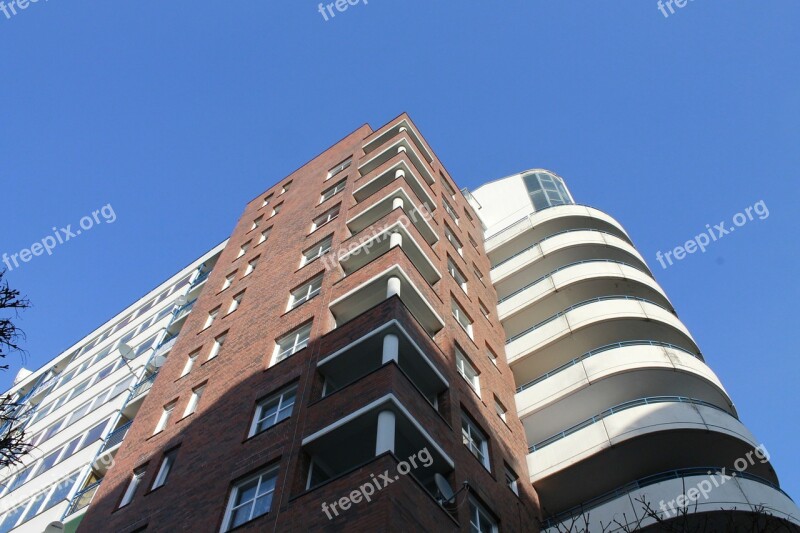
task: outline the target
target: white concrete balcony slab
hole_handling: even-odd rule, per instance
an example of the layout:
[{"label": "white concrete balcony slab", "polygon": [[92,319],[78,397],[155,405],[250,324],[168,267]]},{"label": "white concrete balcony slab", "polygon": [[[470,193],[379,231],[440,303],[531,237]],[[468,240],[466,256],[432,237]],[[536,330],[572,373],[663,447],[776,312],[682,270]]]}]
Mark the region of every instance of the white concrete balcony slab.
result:
[{"label": "white concrete balcony slab", "polygon": [[494,265],[491,271],[491,279],[496,288],[501,299],[564,265],[596,259],[605,259],[627,263],[646,273],[650,272],[643,258],[633,246],[616,236],[596,230],[568,230],[562,233],[553,234]]},{"label": "white concrete balcony slab", "polygon": [[433,160],[433,157],[419,133],[413,125],[407,120],[403,118],[377,135],[371,136],[363,147],[365,154],[369,155],[378,149],[383,145],[397,136],[406,133],[422,155],[430,164]]},{"label": "white concrete balcony slab", "polygon": [[[727,531],[731,527],[742,527],[741,531],[755,531],[752,516],[746,514],[760,509],[791,526],[800,527],[800,511],[795,503],[781,489],[766,481],[746,474],[737,476],[720,483],[720,477],[715,475],[713,480],[707,473],[711,468],[695,468],[668,472],[648,477],[584,503],[582,506],[546,520],[543,526],[543,532],[552,533],[575,530],[616,532],[637,530],[658,524],[656,518],[649,513],[646,504],[663,520],[675,519],[676,513],[669,511],[668,502],[677,507],[677,498],[683,495],[686,503],[681,514],[685,513],[687,518],[697,517],[697,523],[686,524],[690,531]],[[688,490],[694,488],[703,489],[702,493],[692,493],[694,501],[687,501]],[[665,502],[666,512],[660,508],[659,502]],[[671,522],[665,522],[664,527],[669,527]]]},{"label": "white concrete balcony slab", "polygon": [[351,246],[348,251],[339,261],[343,268],[344,272],[348,275],[390,251],[395,246],[399,246],[431,286],[442,278],[440,273],[422,246],[399,220],[393,224],[357,243],[357,246]]},{"label": "white concrete balcony slab", "polygon": [[435,309],[402,268],[398,265],[394,265],[383,272],[368,280],[331,302],[329,306],[338,327],[378,304],[393,295],[397,295],[413,315],[432,337],[446,325]]},{"label": "white concrete balcony slab", "polygon": [[611,407],[641,397],[674,395],[695,398],[717,406],[735,416],[736,412],[728,395],[718,378],[704,362],[696,356],[676,347],[644,341],[635,341],[612,345],[587,353],[519,388],[515,398],[519,416],[523,424],[529,442],[536,442],[589,418],[599,409]]},{"label": "white concrete balcony slab", "polygon": [[624,294],[648,299],[671,310],[672,306],[663,290],[654,279],[647,274],[628,264],[605,260],[590,260],[564,266],[538,279],[500,300],[498,307],[498,313],[507,335],[510,337],[576,303],[596,297],[614,294]]},{"label": "white concrete balcony slab", "polygon": [[395,163],[388,166],[384,170],[380,170],[371,176],[365,176],[353,194],[357,202],[362,202],[391,183],[396,180],[405,180],[411,189],[424,204],[428,206],[430,211],[434,211],[437,207],[437,203],[429,191],[430,189],[425,185],[413,166],[409,162],[404,159],[398,159]]},{"label": "white concrete balcony slab", "polygon": [[414,205],[411,198],[401,186],[399,188],[391,192],[369,207],[350,218],[347,222],[347,227],[352,233],[356,234],[388,215],[398,205],[404,212],[411,222],[430,245],[436,243],[440,238],[429,221],[430,214]]},{"label": "white concrete balcony slab", "polygon": [[[638,458],[653,456],[654,450],[663,455],[673,454],[678,461],[686,448],[691,448],[692,435],[696,435],[698,439],[717,441],[721,447],[730,445],[731,438],[739,443],[742,455],[760,444],[742,423],[726,412],[697,400],[675,397],[652,397],[633,401],[614,407],[546,439],[532,444],[527,457],[531,482],[534,483],[572,468],[590,458],[613,448],[625,445],[626,453]],[[637,478],[636,469],[642,467],[635,461],[614,463],[615,475],[624,477],[625,469],[630,468],[629,478]],[[673,446],[663,446],[672,442],[673,432],[683,436],[684,450],[672,450]]]},{"label": "white concrete balcony slab", "polygon": [[429,184],[433,184],[435,179],[427,161],[418,149],[414,143],[409,141],[409,137],[401,136],[375,150],[374,155],[361,164],[358,169],[361,176],[365,176],[388,161],[390,159],[399,153],[405,153],[420,176]]}]

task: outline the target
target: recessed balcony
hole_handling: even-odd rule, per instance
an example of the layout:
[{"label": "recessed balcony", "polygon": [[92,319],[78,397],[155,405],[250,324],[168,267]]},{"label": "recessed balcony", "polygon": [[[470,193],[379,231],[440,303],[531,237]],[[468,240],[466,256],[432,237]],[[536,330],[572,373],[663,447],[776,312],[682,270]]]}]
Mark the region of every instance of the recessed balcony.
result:
[{"label": "recessed balcony", "polygon": [[494,265],[491,271],[491,279],[497,290],[499,299],[502,299],[553,271],[565,265],[586,261],[604,259],[628,264],[649,275],[650,271],[641,255],[633,246],[616,236],[596,230],[568,230],[550,236],[536,243],[530,245],[523,250]]},{"label": "recessed balcony", "polygon": [[398,265],[394,265],[383,272],[366,281],[330,303],[330,309],[336,321],[337,328],[385,300],[394,296],[398,296],[411,313],[424,328],[429,335],[433,336],[444,327],[444,322],[424,295],[415,285],[403,269]]},{"label": "recessed balcony", "polygon": [[409,472],[432,494],[436,494],[434,474],[439,473],[446,476],[454,469],[454,462],[436,442],[426,430],[393,394],[388,394],[350,413],[331,424],[302,439],[302,449],[311,459],[307,488],[312,489],[320,484],[344,474],[384,453],[389,452],[402,459],[417,455],[422,450],[427,450],[430,458],[427,466],[420,464]]},{"label": "recessed balcony", "polygon": [[[682,397],[649,397],[630,401],[598,413],[594,416],[555,435],[531,445],[527,459],[531,481],[550,512],[558,512],[627,482],[658,471],[709,464],[719,464],[732,469],[737,459],[754,455],[759,443],[743,424],[727,412],[699,400]],[[747,465],[747,472],[777,483],[774,471],[765,456]]]},{"label": "recessed balcony", "polygon": [[431,214],[415,206],[410,197],[402,187],[400,187],[382,198],[374,204],[350,218],[347,222],[347,227],[352,233],[356,234],[388,215],[394,209],[402,209],[410,221],[431,246],[440,239],[429,221]]},{"label": "recessed balcony", "polygon": [[[758,477],[743,472],[721,484],[719,475],[710,476],[708,472],[716,473],[719,467],[702,467],[668,471],[643,478],[612,491],[581,503],[578,507],[548,518],[543,525],[543,532],[558,533],[569,530],[598,531],[605,529],[603,525],[615,523],[621,524],[618,531],[631,531],[643,529],[657,524],[656,518],[649,513],[646,504],[664,521],[660,527],[671,528],[675,513],[668,510],[667,502],[680,509],[681,523],[674,526],[687,531],[753,531],[758,528],[751,514],[761,509],[775,518],[772,531],[792,531],[800,529],[800,511],[792,499],[776,485]],[[677,497],[684,496],[685,503],[690,488],[703,488],[702,494],[691,493],[696,499],[683,506],[677,507]],[[666,512],[660,508],[659,502],[665,502]]]},{"label": "recessed balcony", "polygon": [[400,247],[429,284],[433,285],[440,279],[441,275],[431,260],[423,247],[399,220],[379,232],[369,236],[364,240],[350,245],[346,254],[338,259],[346,275],[350,274],[376,259],[387,253],[394,247]]},{"label": "recessed balcony", "polygon": [[327,356],[318,362],[318,370],[324,378],[323,397],[331,394],[371,373],[385,364],[395,362],[408,378],[433,406],[437,407],[439,395],[446,391],[449,385],[447,380],[424,351],[413,339],[397,320],[392,320],[346,346]]},{"label": "recessed balcony", "polygon": [[434,158],[414,126],[407,119],[402,119],[382,132],[370,139],[363,147],[365,154],[369,155],[386,143],[395,137],[404,133],[409,137],[427,162],[432,163]]},{"label": "recessed balcony", "polygon": [[656,304],[642,299],[622,295],[597,298],[576,304],[508,340],[506,346],[507,359],[518,384],[526,383],[568,362],[572,359],[597,348],[618,342],[643,339],[664,342],[678,346],[692,353],[700,354],[699,349],[687,329],[675,315]]},{"label": "recessed balcony", "polygon": [[673,346],[645,341],[634,341],[626,343],[618,343],[589,352],[519,388],[515,398],[519,415],[530,443],[537,442],[593,416],[599,408],[618,405],[640,397],[677,395],[699,399],[727,411],[735,417],[736,412],[729,397],[716,375],[695,355]]},{"label": "recessed balcony", "polygon": [[399,157],[378,169],[371,175],[367,175],[359,182],[358,187],[353,194],[357,202],[362,202],[396,180],[404,180],[420,200],[432,211],[436,210],[437,204],[430,192],[428,186],[424,184],[414,168],[405,157]]},{"label": "recessed balcony", "polygon": [[358,169],[361,176],[365,176],[373,171],[394,157],[398,154],[405,154],[413,165],[418,174],[430,185],[434,183],[435,179],[427,162],[413,143],[409,141],[409,137],[402,136],[376,150],[374,155],[366,161],[360,165]]},{"label": "recessed balcony", "polygon": [[501,299],[498,305],[498,312],[507,336],[512,337],[534,324],[538,323],[575,303],[611,294],[621,294],[648,299],[671,311],[673,310],[670,302],[659,285],[647,274],[628,264],[605,260],[590,260],[563,266],[519,289],[513,293]]}]

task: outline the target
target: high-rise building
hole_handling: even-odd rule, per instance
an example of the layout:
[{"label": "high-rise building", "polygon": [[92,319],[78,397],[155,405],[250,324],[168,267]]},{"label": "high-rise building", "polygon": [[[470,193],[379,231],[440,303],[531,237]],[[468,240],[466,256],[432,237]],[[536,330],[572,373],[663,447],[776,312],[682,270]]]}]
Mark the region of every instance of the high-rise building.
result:
[{"label": "high-rise building", "polygon": [[[68,531],[472,531],[605,530],[653,526],[693,484],[719,482],[679,519],[750,521],[752,505],[760,505],[784,525],[800,524],[796,507],[782,491],[763,449],[738,420],[732,403],[620,224],[598,210],[576,205],[562,179],[550,171],[534,170],[492,182],[470,193],[459,188],[405,113],[377,130],[363,126],[248,203],[230,238],[36,373],[21,376],[12,391],[26,415],[26,432],[52,445],[6,476],[0,531],[41,531],[48,523],[60,520]],[[51,450],[84,446],[74,437],[102,422],[86,451],[46,467]],[[739,459],[750,460],[735,476],[721,483],[706,472],[737,469]],[[113,373],[114,394],[99,383],[105,355]],[[51,471],[40,491],[19,491]],[[647,497],[655,514],[647,517],[634,501]],[[82,375],[91,380],[75,394],[64,382],[79,383]]]}]

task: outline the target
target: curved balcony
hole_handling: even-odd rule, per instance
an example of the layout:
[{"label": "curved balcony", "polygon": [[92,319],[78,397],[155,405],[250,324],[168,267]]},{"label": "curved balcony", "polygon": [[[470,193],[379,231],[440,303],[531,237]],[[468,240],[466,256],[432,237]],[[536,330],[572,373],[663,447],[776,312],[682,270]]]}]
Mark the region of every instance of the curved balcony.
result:
[{"label": "curved balcony", "polygon": [[[612,343],[645,339],[673,344],[695,354],[700,351],[688,330],[674,314],[655,303],[641,298],[621,295],[601,297],[578,303],[508,339],[506,345],[507,360],[512,369],[517,383],[526,383],[539,376],[572,360],[575,356]],[[528,357],[534,353],[536,357]]]},{"label": "curved balcony", "polygon": [[[752,513],[762,509],[774,517],[773,525],[784,525],[771,531],[795,531],[800,525],[800,511],[790,497],[775,484],[742,471],[726,480],[718,475],[721,467],[701,467],[669,471],[645,477],[582,503],[576,507],[547,518],[542,525],[543,531],[550,533],[579,530],[586,531],[631,531],[646,528],[657,523],[654,513],[669,526],[676,513],[670,510],[668,504],[673,504],[677,508],[677,498],[683,495],[685,502],[691,488],[699,490],[690,495],[695,498],[682,507],[681,514],[686,514],[688,531],[728,531],[733,527],[746,531],[763,530],[753,520]],[[665,503],[665,511],[659,506],[661,502]],[[613,523],[617,528],[607,529]]]},{"label": "curved balcony", "polygon": [[746,427],[737,419],[716,406],[700,400],[675,396],[641,398],[613,407],[532,445],[527,460],[532,481],[550,513],[568,508],[593,495],[601,494],[619,485],[656,471],[705,465],[712,461],[732,469],[737,460],[750,454],[753,459],[747,466],[747,471],[777,484],[777,478],[767,459],[760,460],[753,455],[759,444]]},{"label": "curved balcony", "polygon": [[617,221],[607,214],[589,206],[570,204],[554,206],[532,213],[493,233],[487,237],[485,243],[487,252],[494,263],[517,252],[531,242],[540,240],[550,234],[568,229],[586,228],[609,232],[632,244],[632,242],[626,231]]},{"label": "curved balcony", "polygon": [[650,300],[671,311],[675,311],[669,300],[657,282],[647,274],[628,264],[607,260],[589,260],[563,266],[541,277],[500,300],[498,307],[499,317],[508,336],[514,336],[531,325],[542,321],[574,303],[611,294],[624,294]]},{"label": "curved balcony", "polygon": [[552,234],[491,267],[491,278],[499,297],[504,298],[545,275],[565,265],[591,260],[603,259],[626,263],[649,275],[650,271],[641,255],[632,245],[612,234],[597,230],[587,229],[573,229]]},{"label": "curved balcony", "polygon": [[528,442],[537,442],[567,426],[573,425],[592,416],[598,407],[617,405],[640,397],[662,395],[677,395],[699,399],[724,410],[735,417],[737,413],[728,395],[718,378],[698,356],[675,346],[649,341],[633,341],[625,343],[616,343],[587,353],[519,388],[516,397],[518,414],[525,428]]}]

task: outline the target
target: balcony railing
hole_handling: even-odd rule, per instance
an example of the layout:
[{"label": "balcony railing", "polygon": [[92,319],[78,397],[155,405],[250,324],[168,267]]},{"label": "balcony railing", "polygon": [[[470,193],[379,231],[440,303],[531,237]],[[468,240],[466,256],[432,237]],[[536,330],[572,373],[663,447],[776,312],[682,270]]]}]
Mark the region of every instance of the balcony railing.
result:
[{"label": "balcony railing", "polygon": [[187,303],[173,311],[173,323],[183,318],[190,313],[194,305],[197,300],[196,299]]},{"label": "balcony railing", "polygon": [[121,426],[109,434],[105,440],[105,442],[101,450],[101,453],[121,443],[124,439],[127,433],[131,426],[133,421],[132,420]]},{"label": "balcony railing", "polygon": [[675,350],[680,351],[698,359],[704,361],[702,355],[694,353],[684,348],[669,343],[649,340],[634,340],[614,343],[606,345],[588,352],[560,366],[559,367],[520,386],[516,390],[517,394],[567,369],[572,367],[593,356],[614,349],[632,346],[653,346],[669,348]]},{"label": "balcony railing", "polygon": [[721,411],[738,420],[738,418],[718,406],[702,400],[678,396],[654,396],[628,401],[608,409],[559,433],[529,447],[529,453],[532,453],[596,423],[609,416],[638,406],[662,403],[686,403],[708,407]]},{"label": "balcony railing", "polygon": [[177,339],[177,333],[167,335],[159,345],[155,352],[155,356],[163,355],[169,351],[175,343]]},{"label": "balcony railing", "polygon": [[548,318],[512,337],[506,340],[506,344],[509,344],[516,340],[521,338],[541,327],[576,309],[594,303],[615,300],[625,300],[634,301],[651,304],[673,314],[675,313],[660,304],[644,298],[627,295],[611,295],[607,296],[598,297],[583,301],[572,306]]},{"label": "balcony railing", "polygon": [[158,373],[154,373],[144,379],[134,387],[130,398],[132,399],[146,392],[151,388],[154,381]]},{"label": "balcony railing", "polygon": [[69,515],[75,513],[88,506],[91,502],[102,480],[101,480],[87,486],[86,488],[76,494],[73,498],[66,514]]},{"label": "balcony railing", "polygon": [[490,270],[494,270],[521,255],[535,248],[546,240],[565,234],[575,232],[588,231],[596,233],[605,234],[617,237],[615,234],[607,231],[589,228],[576,228],[561,231],[547,236],[537,242],[530,245],[492,266]]},{"label": "balcony railing", "polygon": [[211,272],[210,270],[208,271],[202,272],[199,276],[192,281],[191,286],[193,288],[201,284],[207,280]]}]

